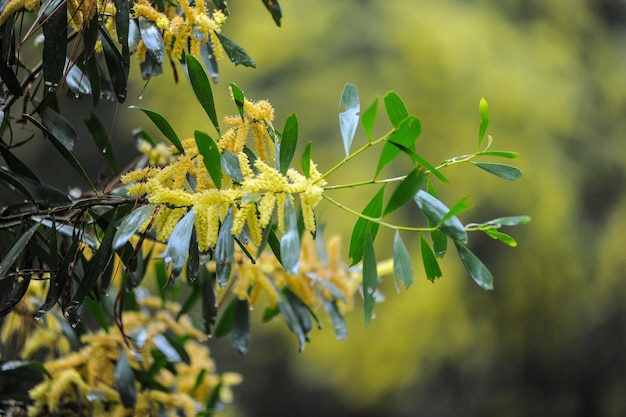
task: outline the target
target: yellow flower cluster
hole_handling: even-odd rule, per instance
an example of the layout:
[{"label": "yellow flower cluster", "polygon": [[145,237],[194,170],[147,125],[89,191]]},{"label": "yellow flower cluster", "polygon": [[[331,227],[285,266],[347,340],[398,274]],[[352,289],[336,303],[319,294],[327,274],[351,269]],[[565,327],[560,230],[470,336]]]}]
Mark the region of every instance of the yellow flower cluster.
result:
[{"label": "yellow flower cluster", "polygon": [[[291,168],[284,175],[268,165],[265,151],[271,142],[267,131],[273,117],[273,108],[265,101],[253,103],[246,100],[244,117],[229,117],[226,122],[232,126],[217,143],[220,152],[228,151],[236,155],[243,180],[236,182],[222,172],[222,186],[219,190],[210,178],[194,139],[190,138],[181,141],[184,151],[164,167],[151,166],[125,174],[121,180],[128,185],[129,195],[147,195],[150,203],[159,205],[159,210],[154,219],[147,220],[139,230],[144,231],[150,223],[157,231],[157,239],[163,241],[168,239],[179,220],[191,209],[195,209],[195,226],[200,250],[205,252],[216,245],[220,224],[229,209],[233,210],[233,224],[231,233],[237,237],[247,224],[253,244],[260,245],[262,238],[262,230],[267,227],[276,210],[280,234],[284,231],[284,206],[287,198],[292,199],[298,194],[305,229],[310,232],[316,230],[314,208],[322,198],[325,182],[312,162],[308,178]],[[252,164],[244,150],[249,129],[253,131],[257,150],[260,155]]]},{"label": "yellow flower cluster", "polygon": [[[206,9],[204,1],[197,1],[193,7],[187,0],[179,0],[178,3],[183,15],[178,14],[176,8],[167,3],[164,12],[159,12],[149,0],[137,0],[133,6],[133,18],[144,18],[153,22],[163,33],[163,39],[166,48],[165,52],[176,59],[181,59],[185,46],[189,45],[189,50],[192,55],[199,57],[201,44],[210,43],[213,53],[217,59],[221,59],[223,52],[222,46],[217,36],[226,20],[226,16],[220,10],[216,9],[209,15]],[[145,56],[145,45],[142,40],[138,46],[137,55],[140,60]]]},{"label": "yellow flower cluster", "polygon": [[[122,318],[127,339],[118,328],[111,328],[108,333],[102,330],[94,334],[86,334],[81,337],[82,347],[78,352],[70,352],[69,341],[60,328],[60,318],[56,311],[44,317],[45,323],[35,322],[32,318],[34,306],[41,304],[44,287],[43,281],[32,281],[29,290],[29,295],[23,299],[21,309],[30,311],[31,327],[35,329],[29,333],[21,354],[23,360],[37,355],[46,354],[44,366],[51,376],[30,390],[29,394],[33,404],[28,410],[30,416],[64,415],[82,407],[83,414],[98,416],[158,416],[162,407],[170,415],[194,416],[205,405],[216,389],[220,389],[219,395],[222,402],[228,402],[233,398],[229,388],[241,382],[241,375],[233,373],[217,374],[207,346],[199,342],[206,340],[206,336],[192,325],[189,316],[184,315],[176,319],[180,306],[174,303],[167,303],[164,309],[160,298],[150,297],[139,298],[140,311],[126,311]],[[159,370],[154,380],[168,390],[142,389],[136,382],[137,398],[135,409],[128,409],[123,406],[115,381],[115,370],[121,350],[126,355],[132,368],[136,371],[148,371],[154,362],[152,350],[167,351],[174,350],[163,334],[185,339],[184,348],[189,358],[189,364],[180,359],[168,357],[175,373],[165,368]],[[14,311],[9,316],[2,329],[3,338],[20,330],[10,328],[26,319],[22,315],[17,321],[12,319],[19,314]]]}]

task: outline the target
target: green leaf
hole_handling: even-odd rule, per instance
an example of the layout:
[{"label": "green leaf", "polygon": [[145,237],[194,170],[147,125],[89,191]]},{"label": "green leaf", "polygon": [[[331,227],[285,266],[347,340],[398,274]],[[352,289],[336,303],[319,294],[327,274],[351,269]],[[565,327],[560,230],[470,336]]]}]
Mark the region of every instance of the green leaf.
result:
[{"label": "green leaf", "polygon": [[120,398],[125,408],[130,409],[134,409],[137,399],[137,394],[135,384],[135,377],[131,365],[123,347],[119,347],[117,363],[115,368],[114,377],[115,384],[120,395]]},{"label": "green leaf", "polygon": [[470,197],[468,196],[462,199],[453,205],[448,212],[440,221],[435,227],[439,227],[449,219],[467,210],[473,206],[469,203]]},{"label": "green leaf", "polygon": [[11,67],[10,67],[3,58],[0,62],[0,77],[5,84],[11,94],[16,98],[23,96],[23,90],[21,85]]},{"label": "green leaf", "polygon": [[275,21],[276,25],[280,27],[281,25],[281,20],[282,14],[281,9],[277,0],[262,0],[263,3],[272,16],[273,20]]},{"label": "green leaf", "polygon": [[398,231],[396,231],[393,244],[393,263],[394,277],[399,288],[408,289],[413,284],[414,276],[413,268],[408,251],[402,240]]},{"label": "green leaf", "polygon": [[421,132],[421,125],[418,119],[413,116],[409,116],[400,122],[394,131],[390,135],[387,141],[384,145],[380,155],[378,164],[375,175],[378,176],[384,167],[394,160],[401,153],[401,149],[394,144],[402,145],[414,153],[415,151],[415,143]]},{"label": "green leaf", "polygon": [[114,0],[115,10],[115,31],[117,34],[118,41],[122,47],[122,54],[128,62],[129,55],[130,55],[128,46],[129,40],[130,7],[130,3],[129,0]]},{"label": "green leaf", "polygon": [[194,133],[195,141],[199,152],[203,158],[203,162],[213,182],[218,190],[221,189],[222,183],[222,172],[220,152],[216,142],[206,133],[196,130]]},{"label": "green leaf", "polygon": [[237,85],[233,83],[229,83],[233,97],[234,100],[241,118],[242,118],[243,121],[244,115],[244,110],[245,97],[243,92]]},{"label": "green leaf", "polygon": [[199,279],[202,295],[202,315],[204,323],[204,328],[207,335],[211,335],[212,327],[215,325],[218,311],[217,307],[215,289],[215,273],[210,273],[206,267],[202,266],[199,270]]},{"label": "green leaf", "polygon": [[328,315],[331,319],[333,330],[337,339],[340,341],[344,341],[348,336],[348,332],[346,324],[342,314],[337,305],[336,301],[327,299],[322,296],[322,303],[325,310]]},{"label": "green leaf", "polygon": [[420,234],[421,255],[424,267],[425,272],[428,279],[432,282],[437,278],[441,277],[442,273],[437,260],[430,246],[422,234]]},{"label": "green leaf", "polygon": [[460,242],[454,241],[459,255],[466,269],[474,281],[482,288],[486,290],[493,290],[493,277],[491,273],[483,263],[464,245]]},{"label": "green leaf", "polygon": [[231,332],[232,328],[234,313],[237,302],[240,301],[235,297],[229,301],[227,305],[223,310],[222,314],[218,319],[215,327],[214,336],[217,338],[223,337]]},{"label": "green leaf", "polygon": [[220,227],[215,250],[215,255],[217,279],[219,286],[223,287],[227,284],[231,274],[233,259],[234,261],[234,236],[230,233],[233,225],[233,211],[230,207]]},{"label": "green leaf", "polygon": [[4,277],[9,270],[16,261],[32,237],[36,231],[40,224],[36,223],[24,232],[6,254],[0,263],[0,278]]},{"label": "green leaf", "polygon": [[[39,183],[41,182],[34,172],[22,161],[16,156],[10,150],[3,146],[0,146],[0,154],[5,161],[9,169],[13,172]],[[2,121],[0,119],[0,126],[2,125]]]},{"label": "green leaf", "polygon": [[22,115],[45,133],[50,141],[59,152],[74,168],[90,187],[96,194],[97,192],[95,187],[92,183],[87,174],[76,158],[74,156],[62,143],[56,136],[42,124],[33,117],[27,114]]},{"label": "green leaf", "polygon": [[[437,225],[443,220],[450,210],[440,201],[428,193],[420,189],[414,198],[414,200],[419,208],[431,222]],[[463,225],[456,216],[453,216],[442,222],[440,227],[443,232],[454,240],[463,243],[467,243],[467,233]]]},{"label": "green leaf", "polygon": [[236,65],[242,65],[248,67],[255,68],[256,66],[255,62],[252,59],[247,53],[244,48],[232,40],[225,36],[220,33],[216,33],[218,38],[230,60],[232,62]]},{"label": "green leaf", "polygon": [[530,222],[531,218],[525,215],[515,216],[503,217],[491,220],[485,223],[488,224],[498,226],[514,226],[526,224]]},{"label": "green leaf", "polygon": [[56,189],[24,176],[7,170],[0,166],[0,178],[12,186],[21,193],[32,201],[39,207],[46,208],[50,208],[71,205],[71,200],[67,195]]},{"label": "green leaf", "polygon": [[135,234],[138,229],[154,212],[156,208],[156,204],[148,204],[131,211],[122,221],[115,235],[113,242],[113,249],[116,250],[120,248],[128,242],[131,237]]},{"label": "green leaf", "polygon": [[115,173],[119,173],[119,169],[110,137],[106,130],[96,115],[92,111],[90,118],[85,120],[85,123],[96,145],[106,161],[113,171]]},{"label": "green leaf", "polygon": [[193,229],[191,237],[190,245],[189,250],[189,256],[187,264],[187,279],[190,284],[194,283],[198,277],[200,265],[200,252],[199,252],[197,236],[195,229]]},{"label": "green leaf", "polygon": [[297,226],[297,218],[291,199],[287,197],[284,204],[284,217],[285,231],[280,241],[280,251],[282,264],[288,274],[296,274],[299,272],[300,262],[300,239]]},{"label": "green leaf", "polygon": [[272,281],[270,281],[281,296],[281,300],[277,303],[279,310],[290,330],[297,336],[299,344],[299,351],[302,352],[304,348],[307,337],[306,332],[297,313],[285,294],[278,289]]},{"label": "green leaf", "polygon": [[[448,239],[447,235],[438,229],[431,232],[430,234],[433,245],[434,251],[437,258],[443,258],[447,251],[447,247]],[[428,181],[428,185],[427,189],[429,194],[438,199],[437,193],[432,183],[432,181]],[[438,224],[431,222],[433,221],[428,220],[428,226],[433,228]]]},{"label": "green leaf", "polygon": [[[200,49],[200,54],[204,63],[206,69],[207,69],[209,77],[210,77],[213,83],[217,84],[219,81],[219,73],[217,60],[215,55],[213,49],[211,42],[201,44]],[[197,30],[194,27],[193,31]]]},{"label": "green leaf", "polygon": [[[379,224],[359,217],[356,222],[352,232],[349,251],[349,256],[352,260],[351,266],[355,265],[363,259],[363,254],[366,234],[369,232],[374,240],[378,230]],[[384,194],[384,185],[372,199],[364,209],[362,213],[365,216],[377,219],[381,217],[382,213]]]},{"label": "green leaf", "polygon": [[361,118],[361,123],[370,141],[371,142],[373,129],[375,122],[377,114],[378,106],[378,98],[377,96],[372,104],[363,114]]},{"label": "green leaf", "polygon": [[168,140],[182,153],[184,153],[184,149],[180,140],[178,136],[172,127],[166,119],[158,113],[147,109],[136,106],[131,106],[128,108],[140,110],[145,113],[155,125]]},{"label": "green leaf", "polygon": [[362,285],[363,289],[364,305],[365,323],[366,327],[369,327],[373,314],[374,307],[376,302],[376,298],[375,294],[378,281],[377,266],[373,243],[373,237],[369,229],[365,233],[365,238],[363,256],[363,280]]},{"label": "green leaf", "polygon": [[389,91],[384,97],[384,102],[385,108],[391,123],[396,128],[398,128],[401,122],[409,116],[407,109],[403,101],[395,91]]},{"label": "green leaf", "polygon": [[191,209],[185,214],[175,227],[170,236],[168,242],[164,257],[166,263],[172,263],[172,268],[171,275],[174,277],[178,277],[184,268],[185,261],[189,252],[189,248],[195,219],[195,210]]},{"label": "green leaf", "polygon": [[391,145],[392,147],[396,147],[402,152],[408,155],[416,167],[424,167],[431,173],[441,181],[445,183],[449,183],[447,179],[437,168],[416,152],[407,147],[402,144],[395,142],[393,137],[390,137],[387,143],[385,143],[385,146]]},{"label": "green leaf", "polygon": [[488,228],[490,229],[485,229],[483,230],[487,235],[496,240],[498,240],[502,242],[511,247],[515,247],[518,245],[516,240],[511,236],[505,233],[497,231],[495,228]]},{"label": "green leaf", "polygon": [[510,159],[514,159],[520,157],[519,153],[515,152],[507,151],[499,151],[495,150],[497,151],[486,151],[478,152],[477,151],[476,156],[490,156],[501,157]]},{"label": "green leaf", "polygon": [[90,82],[88,78],[78,66],[74,63],[67,59],[66,60],[66,69],[67,73],[66,76],[65,81],[69,89],[77,95],[86,94],[91,94],[91,87]]},{"label": "green leaf", "polygon": [[98,301],[94,299],[87,297],[85,300],[85,304],[91,313],[98,323],[98,324],[104,331],[108,333],[109,329],[109,318],[103,305]]},{"label": "green leaf", "polygon": [[101,24],[99,24],[100,34],[101,35],[103,51],[107,67],[114,91],[118,102],[122,103],[126,100],[129,69],[129,65],[128,58],[121,54],[117,49],[114,42],[106,28]]},{"label": "green leaf", "polygon": [[[13,360],[3,362],[0,366],[0,374],[5,381],[14,378],[20,381],[25,381],[40,382],[44,376],[51,378],[51,376],[44,366],[40,363],[35,361]],[[10,389],[7,385],[5,388]]]},{"label": "green leaf", "polygon": [[407,175],[405,179],[401,181],[392,194],[383,213],[383,217],[403,206],[408,202],[412,200],[417,192],[426,182],[426,176],[424,172],[421,168],[416,168]]},{"label": "green leaf", "polygon": [[507,180],[514,181],[518,179],[522,176],[522,171],[518,168],[513,166],[502,164],[491,163],[477,162],[469,161],[474,165],[496,176]]},{"label": "green leaf", "polygon": [[56,89],[60,84],[64,74],[66,56],[68,28],[67,21],[67,2],[61,2],[56,8],[43,22],[43,30],[44,40],[42,56],[44,81],[48,93]]},{"label": "green leaf", "polygon": [[287,119],[280,140],[278,167],[282,175],[286,175],[292,161],[296,149],[298,137],[298,121],[295,114],[291,114]]},{"label": "green leaf", "polygon": [[312,142],[310,141],[309,141],[306,146],[301,159],[301,164],[302,170],[306,178],[310,177],[311,155]]},{"label": "green leaf", "polygon": [[485,99],[481,97],[479,105],[479,113],[481,118],[478,137],[478,148],[480,148],[489,124],[489,118],[488,105]]},{"label": "green leaf", "polygon": [[351,146],[358,126],[359,120],[360,104],[358,91],[356,86],[348,83],[344,87],[339,104],[340,106],[345,105],[345,110],[339,114],[340,130],[346,156],[349,155]]},{"label": "green leaf", "polygon": [[72,151],[78,138],[78,135],[70,123],[58,113],[48,106],[44,106],[40,112],[42,123],[47,129],[68,151]]},{"label": "green leaf", "polygon": [[220,133],[219,125],[215,108],[211,86],[207,76],[200,62],[196,58],[189,54],[188,53],[185,57],[190,82],[193,90],[198,100],[210,119],[218,134]]},{"label": "green leaf", "polygon": [[151,55],[156,64],[162,64],[165,56],[165,46],[161,32],[154,22],[140,16],[138,19],[140,34],[146,48],[147,55]]},{"label": "green leaf", "polygon": [[238,183],[242,183],[244,179],[242,173],[239,163],[238,157],[229,151],[224,149],[221,154],[221,166],[223,170],[234,182]]},{"label": "green leaf", "polygon": [[250,337],[249,308],[247,300],[241,300],[237,299],[234,307],[231,334],[231,345],[241,354],[247,353]]}]

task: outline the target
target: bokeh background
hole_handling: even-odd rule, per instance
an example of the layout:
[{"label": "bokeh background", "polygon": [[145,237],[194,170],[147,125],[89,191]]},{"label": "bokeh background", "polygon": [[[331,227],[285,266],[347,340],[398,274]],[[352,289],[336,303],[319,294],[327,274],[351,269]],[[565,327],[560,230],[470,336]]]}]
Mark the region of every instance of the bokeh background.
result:
[{"label": "bokeh background", "polygon": [[[415,258],[416,284],[399,296],[390,277],[381,286],[387,301],[376,306],[376,320],[365,330],[360,306],[348,316],[349,338],[343,344],[335,340],[329,323],[322,331],[315,331],[304,352],[298,353],[295,339],[281,322],[264,324],[255,315],[249,355],[238,356],[225,340],[210,341],[219,369],[242,372],[245,383],[234,390],[236,399],[227,416],[626,416],[626,146],[626,0],[400,0],[282,1],[283,27],[277,28],[259,0],[230,0],[231,18],[223,32],[247,49],[258,69],[235,67],[225,61],[220,62],[221,81],[213,88],[219,114],[237,113],[228,99],[228,82],[235,82],[252,99],[269,99],[277,110],[277,128],[293,111],[299,116],[301,145],[312,140],[314,158],[323,172],[344,156],[338,128],[338,99],[346,81],[358,85],[363,109],[390,90],[396,90],[424,125],[417,149],[435,163],[452,156],[474,151],[478,125],[478,103],[481,96],[489,102],[494,149],[516,150],[522,157],[514,162],[524,170],[524,177],[512,184],[467,165],[447,170],[452,185],[438,185],[440,196],[449,203],[469,194],[477,207],[461,216],[465,223],[506,215],[528,214],[534,219],[529,225],[510,230],[520,243],[514,250],[485,237],[470,235],[470,248],[490,267],[495,277],[495,291],[485,293],[472,282],[452,252],[442,264],[444,277],[432,284],[423,275],[417,242],[403,235]],[[128,102],[116,109],[116,148],[128,152],[132,147],[129,131],[135,126],[152,127],[143,113],[126,110],[126,104],[137,104],[160,112],[170,120],[181,136],[190,136],[196,128],[210,131],[210,124],[184,80],[174,85],[170,68],[145,87],[136,77]],[[345,236],[345,254],[354,219],[329,206],[320,207],[328,232]],[[366,156],[330,179],[339,183],[370,176],[375,155]],[[334,195],[359,210],[367,203],[369,189]],[[381,257],[389,255],[390,234],[381,234],[377,250]],[[389,127],[380,108],[376,131],[382,135]],[[404,210],[399,219],[410,223],[416,211]],[[51,165],[48,155],[42,155],[42,166]],[[95,150],[84,144],[85,156]],[[355,141],[365,141],[362,132]]]}]

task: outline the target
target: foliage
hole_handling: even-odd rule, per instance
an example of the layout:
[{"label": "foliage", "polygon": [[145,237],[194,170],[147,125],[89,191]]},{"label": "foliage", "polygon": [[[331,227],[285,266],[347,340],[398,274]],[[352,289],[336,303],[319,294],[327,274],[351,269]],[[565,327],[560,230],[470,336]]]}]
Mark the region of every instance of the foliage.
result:
[{"label": "foliage", "polygon": [[[313,327],[323,325],[316,311],[323,306],[340,341],[348,335],[343,314],[352,308],[357,291],[362,293],[366,326],[371,322],[378,297],[379,267],[375,246],[380,226],[393,229],[393,273],[399,288],[408,288],[414,281],[412,260],[400,234],[419,233],[425,275],[433,281],[442,275],[438,260],[446,254],[451,240],[471,278],[483,289],[493,289],[493,276],[468,246],[468,232],[482,232],[513,247],[517,242],[500,228],[529,222],[528,216],[504,217],[485,222],[463,224],[458,216],[470,208],[467,197],[448,207],[437,196],[435,184],[449,182],[443,171],[450,166],[467,163],[506,180],[518,180],[522,171],[510,165],[489,162],[489,158],[517,158],[516,152],[491,150],[493,139],[486,135],[490,115],[484,98],[479,104],[480,123],[476,151],[432,164],[417,151],[421,125],[396,92],[387,92],[382,101],[390,126],[388,133],[374,139],[379,102],[378,98],[361,116],[358,88],[348,83],[341,94],[340,133],[346,156],[323,174],[317,170],[310,142],[299,159],[295,158],[298,141],[298,119],[293,113],[280,131],[274,128],[274,110],[267,101],[249,101],[237,85],[230,84],[237,115],[223,117],[224,132],[219,122],[209,78],[217,82],[217,61],[224,53],[236,64],[256,66],[245,50],[220,32],[229,12],[221,1],[211,13],[204,4],[138,1],[131,6],[126,2],[37,3],[9,0],[0,14],[3,29],[2,78],[7,88],[2,109],[2,155],[7,167],[0,170],[0,178],[13,192],[15,202],[4,207],[0,218],[4,253],[0,267],[0,311],[4,317],[2,339],[6,347],[19,337],[19,317],[34,317],[33,332],[24,334],[25,345],[16,344],[15,360],[3,353],[2,375],[12,379],[22,372],[39,374],[27,400],[33,415],[80,409],[90,412],[155,413],[175,410],[186,415],[211,412],[228,397],[227,389],[237,378],[217,375],[205,349],[192,339],[230,335],[233,347],[244,354],[250,342],[250,307],[265,301],[264,320],[281,316],[303,349]],[[121,173],[107,133],[95,114],[85,123],[113,175],[104,187],[92,181],[72,150],[78,136],[70,121],[61,115],[58,99],[66,87],[70,95],[91,95],[94,106],[107,95],[122,103],[126,97],[131,53],[137,55],[144,80],[161,73],[165,56],[181,65],[217,136],[196,129],[194,137],[181,139],[164,116],[149,109],[140,108],[172,146],[163,146],[143,130],[136,146],[145,155]],[[26,121],[38,128],[91,191],[68,194],[42,182],[14,152],[24,143],[13,141],[13,125]],[[314,210],[323,199],[357,217],[349,244],[350,265],[341,261],[339,238],[331,238],[325,248]],[[373,176],[358,182],[331,184],[327,178],[373,147],[381,150]],[[21,47],[41,29],[44,36],[42,61],[20,79]],[[329,192],[373,185],[377,190],[362,212],[347,206]],[[425,215],[420,225],[394,224],[392,213],[406,206]],[[26,11],[38,11],[26,35],[14,49],[19,18]],[[385,178],[385,168],[402,156],[412,163],[407,175]],[[158,298],[143,295],[144,277],[154,277]],[[360,121],[366,136],[365,144],[351,151]],[[203,333],[192,326],[188,313],[201,310]],[[282,15],[276,1],[263,2],[277,23]],[[23,97],[23,113],[16,119],[11,113],[14,104]],[[32,360],[38,352],[43,366]],[[171,304],[184,296],[182,305]]]}]

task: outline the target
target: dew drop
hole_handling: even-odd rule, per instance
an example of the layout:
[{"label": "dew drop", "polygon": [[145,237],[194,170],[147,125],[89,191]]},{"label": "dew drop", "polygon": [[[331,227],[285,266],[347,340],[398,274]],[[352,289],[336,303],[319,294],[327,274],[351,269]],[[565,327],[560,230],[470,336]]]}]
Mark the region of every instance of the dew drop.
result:
[{"label": "dew drop", "polygon": [[75,329],[77,326],[77,322],[73,322],[70,324],[73,329]]},{"label": "dew drop", "polygon": [[42,312],[38,312],[33,318],[37,321],[40,321],[42,316]]},{"label": "dew drop", "polygon": [[143,100],[144,96],[143,91],[138,97],[139,100]]},{"label": "dew drop", "polygon": [[107,149],[105,148],[103,149],[102,150],[102,154],[106,154],[107,153]]},{"label": "dew drop", "polygon": [[76,92],[74,95],[75,100],[76,99],[79,99],[80,97],[80,93]]}]

